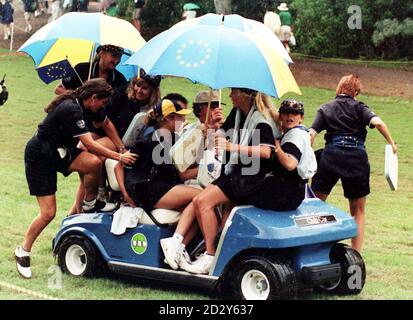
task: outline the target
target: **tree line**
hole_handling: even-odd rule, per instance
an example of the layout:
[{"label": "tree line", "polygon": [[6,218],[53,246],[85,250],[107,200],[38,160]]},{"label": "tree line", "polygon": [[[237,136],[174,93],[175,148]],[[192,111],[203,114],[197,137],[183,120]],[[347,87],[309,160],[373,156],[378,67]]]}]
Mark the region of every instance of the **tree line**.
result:
[{"label": "tree line", "polygon": [[[295,52],[324,57],[398,59],[413,59],[413,1],[395,0],[275,0],[274,11],[277,4],[286,1],[294,18],[293,30],[298,43]],[[182,8],[185,3],[192,2],[198,4],[201,8],[198,12],[198,16],[209,12],[226,13],[235,13],[251,19],[262,21],[267,7],[267,0],[149,0],[147,8],[142,12],[142,24],[148,39],[181,20]],[[117,0],[122,7],[124,15],[129,16],[133,9],[133,0]]]}]

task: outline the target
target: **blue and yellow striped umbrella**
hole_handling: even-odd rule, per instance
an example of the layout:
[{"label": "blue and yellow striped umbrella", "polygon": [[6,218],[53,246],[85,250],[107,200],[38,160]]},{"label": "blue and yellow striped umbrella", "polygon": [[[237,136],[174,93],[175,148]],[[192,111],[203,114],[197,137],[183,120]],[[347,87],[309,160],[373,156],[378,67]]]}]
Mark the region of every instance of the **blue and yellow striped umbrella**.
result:
[{"label": "blue and yellow striped umbrella", "polygon": [[[127,52],[132,54],[141,48],[146,43],[140,34],[132,24],[124,20],[112,17],[99,13],[86,13],[72,12],[64,15],[58,19],[44,26],[29,38],[17,51],[28,53],[31,56],[35,64],[35,69],[46,68],[51,69],[51,67],[61,63],[66,60],[73,66],[77,65],[78,63],[90,61],[92,51],[100,45],[110,44],[125,48]],[[120,71],[128,78],[136,74],[137,68],[126,68],[124,65],[119,67]]]},{"label": "blue and yellow striped umbrella", "polygon": [[[148,74],[157,75],[167,75],[185,77],[195,82],[201,83],[215,89],[229,87],[254,89],[274,97],[279,98],[289,92],[302,94],[288,66],[288,60],[281,50],[277,49],[272,40],[267,38],[260,32],[250,28],[242,29],[240,24],[235,22],[245,19],[239,16],[222,16],[211,14],[197,18],[195,23],[180,23],[150,40],[147,44],[130,58],[126,63],[141,66]],[[202,23],[206,16],[211,23]],[[248,25],[248,21],[242,25]]]}]

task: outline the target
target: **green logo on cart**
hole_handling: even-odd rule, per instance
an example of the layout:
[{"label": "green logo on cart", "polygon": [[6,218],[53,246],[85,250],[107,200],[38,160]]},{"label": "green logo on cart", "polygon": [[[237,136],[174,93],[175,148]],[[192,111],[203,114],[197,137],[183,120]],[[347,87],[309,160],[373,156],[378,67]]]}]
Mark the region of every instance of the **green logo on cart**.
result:
[{"label": "green logo on cart", "polygon": [[141,233],[138,233],[134,235],[131,240],[131,246],[133,251],[137,254],[141,254],[145,253],[148,244],[147,239],[145,235]]}]

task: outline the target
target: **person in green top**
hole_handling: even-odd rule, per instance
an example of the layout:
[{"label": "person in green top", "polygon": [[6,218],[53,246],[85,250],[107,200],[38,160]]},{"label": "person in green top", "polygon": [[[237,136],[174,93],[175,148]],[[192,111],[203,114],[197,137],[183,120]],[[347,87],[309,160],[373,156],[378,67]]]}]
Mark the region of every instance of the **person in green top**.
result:
[{"label": "person in green top", "polygon": [[286,3],[282,3],[276,8],[280,11],[279,15],[281,22],[281,26],[280,39],[282,42],[288,53],[289,52],[290,52],[289,42],[291,37],[292,31],[292,16]]}]

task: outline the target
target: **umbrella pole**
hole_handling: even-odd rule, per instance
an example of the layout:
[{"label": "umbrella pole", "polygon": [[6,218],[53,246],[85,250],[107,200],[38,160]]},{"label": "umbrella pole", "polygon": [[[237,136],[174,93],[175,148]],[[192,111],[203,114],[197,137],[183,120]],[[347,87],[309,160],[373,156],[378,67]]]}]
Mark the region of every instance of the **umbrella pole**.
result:
[{"label": "umbrella pole", "polygon": [[208,125],[209,120],[209,116],[211,104],[212,96],[213,92],[211,88],[210,87],[210,92],[208,102],[207,112],[205,122],[206,120],[206,125]]},{"label": "umbrella pole", "polygon": [[71,63],[67,55],[66,54],[66,58],[69,64],[76,74],[82,85],[84,85],[84,83],[80,76],[74,67]]},{"label": "umbrella pole", "polygon": [[95,43],[93,43],[92,49],[90,57],[90,63],[88,76],[88,80],[92,79],[91,78],[91,75],[92,67],[94,56],[95,47]]}]

